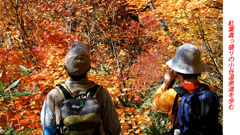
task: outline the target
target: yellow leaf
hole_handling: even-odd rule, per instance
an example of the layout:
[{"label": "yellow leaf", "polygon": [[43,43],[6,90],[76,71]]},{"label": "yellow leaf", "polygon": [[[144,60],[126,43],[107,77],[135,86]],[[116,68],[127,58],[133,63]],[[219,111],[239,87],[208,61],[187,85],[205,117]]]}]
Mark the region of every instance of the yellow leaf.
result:
[{"label": "yellow leaf", "polygon": [[4,112],[0,112],[0,116],[2,115],[6,115],[5,114]]}]

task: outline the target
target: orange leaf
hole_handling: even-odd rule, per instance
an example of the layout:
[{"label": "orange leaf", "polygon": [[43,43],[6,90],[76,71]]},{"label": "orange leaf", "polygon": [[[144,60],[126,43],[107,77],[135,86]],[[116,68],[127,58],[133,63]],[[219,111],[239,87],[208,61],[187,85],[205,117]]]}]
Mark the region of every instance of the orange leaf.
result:
[{"label": "orange leaf", "polygon": [[127,125],[125,125],[121,128],[125,131],[127,131],[130,127]]}]

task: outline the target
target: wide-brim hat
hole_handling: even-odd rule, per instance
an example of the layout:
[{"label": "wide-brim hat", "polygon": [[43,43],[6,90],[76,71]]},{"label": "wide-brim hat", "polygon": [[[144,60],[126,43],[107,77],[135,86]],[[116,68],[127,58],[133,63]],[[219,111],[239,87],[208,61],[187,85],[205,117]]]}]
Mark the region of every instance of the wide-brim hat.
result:
[{"label": "wide-brim hat", "polygon": [[90,52],[89,54],[90,49],[89,46],[81,42],[75,42],[77,43],[73,44],[66,56],[65,59],[65,67],[69,74],[76,76],[83,75],[85,73],[86,73],[90,66],[91,61],[90,56]]},{"label": "wide-brim hat", "polygon": [[195,46],[190,44],[185,44],[180,46],[179,46],[176,52],[176,54],[173,58],[166,62],[166,64],[174,70],[180,73],[187,74],[197,74],[202,72],[205,71],[206,67],[205,66],[201,61],[200,57],[200,53],[199,49]]}]

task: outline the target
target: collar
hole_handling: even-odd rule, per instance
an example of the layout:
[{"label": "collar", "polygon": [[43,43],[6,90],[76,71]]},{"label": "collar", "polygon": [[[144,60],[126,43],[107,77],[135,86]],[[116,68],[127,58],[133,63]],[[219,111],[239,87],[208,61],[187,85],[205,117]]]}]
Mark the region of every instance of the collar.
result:
[{"label": "collar", "polygon": [[201,84],[202,83],[198,82],[196,83],[184,83],[182,86],[191,93],[191,92],[195,92],[200,90]]}]

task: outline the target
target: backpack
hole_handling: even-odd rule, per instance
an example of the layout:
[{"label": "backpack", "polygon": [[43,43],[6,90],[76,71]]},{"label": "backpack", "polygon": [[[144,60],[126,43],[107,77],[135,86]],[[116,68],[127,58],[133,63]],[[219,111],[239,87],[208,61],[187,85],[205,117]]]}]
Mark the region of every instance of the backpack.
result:
[{"label": "backpack", "polygon": [[[175,115],[174,122],[175,124],[176,116],[177,115],[178,115],[178,123],[174,125],[172,131],[174,131],[174,128],[179,128],[182,135],[222,135],[222,127],[220,123],[218,123],[219,105],[219,100],[217,95],[209,89],[208,85],[204,84],[201,84],[201,86],[200,91],[196,92],[189,93],[184,87],[177,87],[173,89],[177,92],[174,103],[172,111],[172,115],[176,114]],[[177,102],[179,97],[181,97],[180,103],[178,107],[177,106]],[[178,110],[178,114],[177,114],[177,110]]]},{"label": "backpack", "polygon": [[60,108],[60,112],[61,118],[60,123],[57,127],[57,134],[62,134],[66,135],[71,134],[71,135],[78,134],[92,134],[96,135],[101,134],[103,133],[100,114],[101,114],[101,106],[96,97],[102,87],[98,85],[94,84],[90,89],[88,89],[86,93],[81,94],[74,97],[71,93],[70,91],[65,84],[58,84],[56,87],[61,96],[63,97],[64,101],[61,103]]}]

